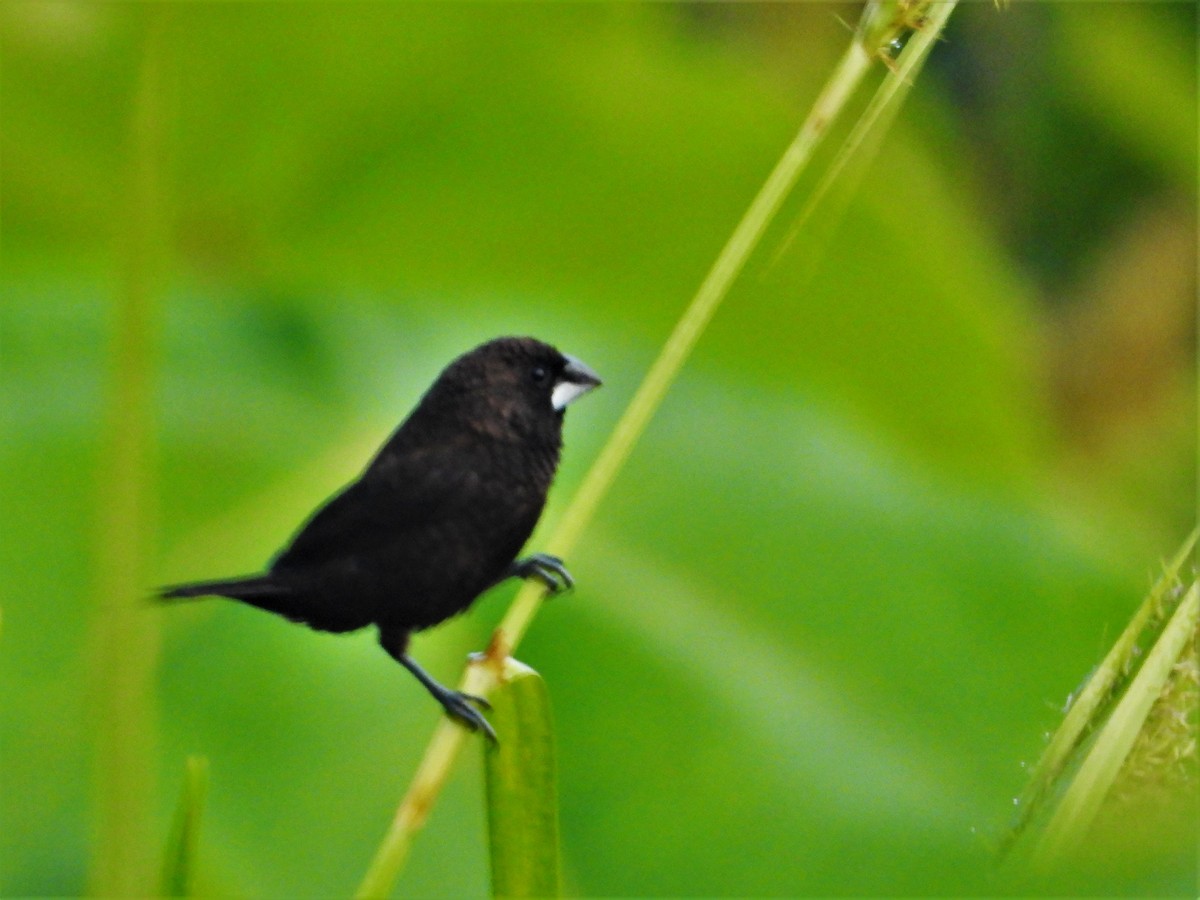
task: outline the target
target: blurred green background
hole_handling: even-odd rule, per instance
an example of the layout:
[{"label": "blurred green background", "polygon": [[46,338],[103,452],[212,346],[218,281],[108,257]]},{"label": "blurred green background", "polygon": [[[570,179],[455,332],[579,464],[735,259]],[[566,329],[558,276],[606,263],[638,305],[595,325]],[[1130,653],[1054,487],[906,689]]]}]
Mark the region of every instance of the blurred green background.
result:
[{"label": "blurred green background", "polygon": [[[564,464],[541,535],[554,521],[728,234],[801,120],[849,39],[855,4],[121,4],[11,1],[0,6],[2,292],[0,316],[4,697],[0,890],[10,896],[84,891],[103,803],[146,808],[143,865],[154,864],[189,752],[209,756],[213,779],[203,841],[204,882],[239,896],[345,895],[358,883],[436,721],[435,704],[375,646],[373,635],[321,636],[228,602],[117,613],[112,590],[259,569],[312,507],[350,478],[450,357],[497,333],[533,333],[588,361],[607,382],[568,416]],[[1063,702],[1104,652],[1195,518],[1196,14],[1194,3],[964,4],[878,152],[791,241],[799,201],[786,209],[717,317],[570,562],[579,588],[545,608],[518,655],[547,676],[558,722],[566,887],[576,895],[970,894],[998,891],[990,850]],[[416,845],[397,893],[427,898],[487,891],[480,768],[472,746]],[[1194,836],[1131,823],[1129,851],[1090,861],[1058,887],[1067,892],[1191,894],[1196,882]],[[416,639],[415,654],[445,680],[484,642],[516,586],[505,585],[450,625]],[[114,718],[134,731],[106,739]]]}]

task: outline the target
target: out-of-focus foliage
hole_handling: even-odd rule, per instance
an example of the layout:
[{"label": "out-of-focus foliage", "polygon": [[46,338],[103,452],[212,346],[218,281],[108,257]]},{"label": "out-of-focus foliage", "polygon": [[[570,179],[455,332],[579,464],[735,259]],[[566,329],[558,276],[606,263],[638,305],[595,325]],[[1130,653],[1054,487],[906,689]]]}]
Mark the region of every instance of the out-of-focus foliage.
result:
[{"label": "out-of-focus foliage", "polygon": [[[963,6],[871,167],[785,249],[786,212],[718,316],[570,564],[580,587],[543,611],[521,652],[547,679],[557,711],[565,887],[577,895],[959,893],[990,890],[990,848],[1061,705],[1133,611],[1157,563],[1190,529],[1195,501],[1196,19],[1190,4],[1074,3]],[[154,320],[154,577],[161,582],[257,569],[312,507],[352,475],[449,358],[496,333],[534,333],[587,360],[607,382],[568,416],[566,455],[546,525],[551,524],[689,296],[845,46],[856,8],[815,4],[100,4],[29,1],[0,5],[2,231],[0,539],[4,578],[1,888],[8,894],[73,894],[83,889],[92,841],[96,690],[97,509],[126,488],[97,482],[115,307],[122,297],[130,183],[130,125],[149,34],[158,28],[167,249]],[[199,881],[221,892],[259,896],[345,895],[359,880],[438,714],[426,695],[363,635],[331,638],[216,601],[143,613],[163,629],[157,712],[158,832],[165,839],[182,762],[193,751],[212,760]],[[468,755],[415,848],[400,889],[407,897],[481,894],[488,879],[479,771]],[[1195,884],[1193,821],[1072,876],[1071,887],[1101,893],[1188,892]],[[512,587],[415,644],[418,657],[447,679],[485,639]]]}]

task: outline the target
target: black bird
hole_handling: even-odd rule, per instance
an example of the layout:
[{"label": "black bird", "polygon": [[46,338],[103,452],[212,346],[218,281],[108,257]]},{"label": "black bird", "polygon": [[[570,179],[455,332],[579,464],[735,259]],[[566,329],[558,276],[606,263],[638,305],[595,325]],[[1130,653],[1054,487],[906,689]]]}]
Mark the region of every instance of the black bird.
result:
[{"label": "black bird", "polygon": [[466,610],[481,593],[509,577],[538,578],[554,593],[574,585],[561,560],[544,554],[516,558],[539,519],[559,460],[564,407],[602,382],[588,366],[531,337],[504,337],[489,341],[451,362],[358,478],[313,514],[263,574],[165,587],[158,598],[166,600],[216,595],[235,599],[322,631],[345,633],[376,624],[382,648],[421,682],[451,716],[495,739],[491,726],[472,704],[487,705],[483,699],[448,689],[425,672],[407,652],[409,636]]}]

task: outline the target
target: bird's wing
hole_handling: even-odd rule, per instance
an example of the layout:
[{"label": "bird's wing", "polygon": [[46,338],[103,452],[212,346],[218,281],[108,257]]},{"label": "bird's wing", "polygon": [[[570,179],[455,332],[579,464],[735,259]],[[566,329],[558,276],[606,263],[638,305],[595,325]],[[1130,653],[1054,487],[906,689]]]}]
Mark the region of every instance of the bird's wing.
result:
[{"label": "bird's wing", "polygon": [[302,567],[358,555],[428,528],[450,513],[471,492],[462,488],[474,476],[468,460],[444,445],[435,448],[385,452],[357,479],[333,497],[313,514],[274,561],[272,569]]}]

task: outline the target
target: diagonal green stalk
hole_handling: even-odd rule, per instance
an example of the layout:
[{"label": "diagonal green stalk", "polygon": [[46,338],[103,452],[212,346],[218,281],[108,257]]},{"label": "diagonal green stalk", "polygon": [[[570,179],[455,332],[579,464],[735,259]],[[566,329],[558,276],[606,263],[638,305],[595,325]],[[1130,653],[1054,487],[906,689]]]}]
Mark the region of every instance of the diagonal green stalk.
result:
[{"label": "diagonal green stalk", "polygon": [[1200,583],[1193,582],[1103,729],[1055,811],[1034,852],[1033,863],[1037,870],[1045,872],[1082,843],[1137,739],[1154,703],[1161,695],[1173,668],[1179,663],[1181,654],[1195,634],[1200,617]]},{"label": "diagonal green stalk", "polygon": [[[569,556],[702,334],[828,130],[844,109],[883,48],[865,45],[856,34],[794,139],[789,145],[734,230],[630,402],[547,543],[546,552],[562,557]],[[402,867],[416,832],[422,827],[468,734],[461,726],[445,718],[438,725],[411,784],[355,896],[363,898],[388,896]],[[544,588],[531,581],[522,586],[495,632],[486,653],[469,663],[459,689],[485,698],[496,685],[503,660],[512,654],[530,625],[544,597]],[[904,56],[927,54],[957,1],[949,0],[934,24],[921,28],[929,33],[919,46],[914,40]],[[865,16],[881,16],[879,7],[869,3]],[[903,77],[895,69],[884,83]]]},{"label": "diagonal green stalk", "polygon": [[[774,254],[773,263],[782,257],[810,217],[821,204],[839,178],[845,181],[844,174],[852,161],[858,160],[860,169],[873,154],[874,143],[869,151],[865,142],[871,136],[882,138],[899,110],[903,100],[954,9],[955,2],[937,3],[922,2],[911,14],[921,16],[922,26],[912,35],[904,52],[893,66],[890,73],[856,122],[840,148],[836,157],[823,174],[819,182],[807,198],[788,234]],[[882,21],[873,26],[860,25],[859,32],[873,31],[877,35],[875,39],[885,45],[897,35],[898,29],[894,11],[884,2],[877,2],[873,13]],[[870,10],[863,17],[864,23],[869,18]]]},{"label": "diagonal green stalk", "polygon": [[1001,857],[1009,852],[1051,795],[1059,777],[1084,739],[1104,717],[1121,685],[1134,665],[1140,639],[1149,625],[1162,612],[1167,594],[1180,578],[1200,539],[1200,529],[1194,529],[1172,560],[1168,563],[1125,629],[1074,699],[1062,722],[1043,752],[1020,799],[1021,816],[1005,836],[1000,847]]}]

